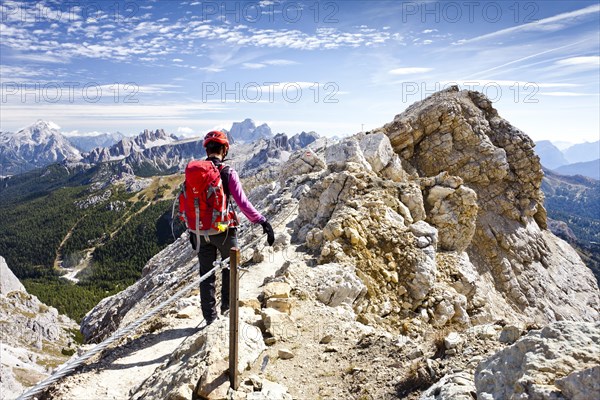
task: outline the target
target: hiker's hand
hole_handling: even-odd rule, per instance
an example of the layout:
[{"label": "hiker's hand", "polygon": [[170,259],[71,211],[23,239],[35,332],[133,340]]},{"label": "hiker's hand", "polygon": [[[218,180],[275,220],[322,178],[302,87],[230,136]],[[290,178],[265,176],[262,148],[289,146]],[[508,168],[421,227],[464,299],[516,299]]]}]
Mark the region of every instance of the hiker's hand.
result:
[{"label": "hiker's hand", "polygon": [[275,239],[273,228],[269,222],[265,220],[265,221],[261,223],[261,224],[263,228],[263,233],[267,234],[267,241],[270,246],[273,246]]}]

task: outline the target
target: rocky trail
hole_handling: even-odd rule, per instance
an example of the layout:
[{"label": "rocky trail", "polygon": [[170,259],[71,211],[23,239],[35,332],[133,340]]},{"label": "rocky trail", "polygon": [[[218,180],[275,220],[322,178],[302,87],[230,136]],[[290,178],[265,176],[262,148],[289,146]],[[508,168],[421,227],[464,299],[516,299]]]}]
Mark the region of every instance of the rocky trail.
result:
[{"label": "rocky trail", "polygon": [[[134,334],[111,347],[101,355],[61,382],[60,390],[51,392],[48,398],[59,399],[128,399],[133,388],[137,388],[162,364],[192,335],[205,328],[205,323],[200,309],[199,290],[193,290],[190,294],[165,310],[158,316],[147,323],[147,329],[139,329],[151,333]],[[273,266],[282,264],[275,262],[284,257],[281,252],[243,272],[240,281],[240,298],[256,297],[261,289],[257,288],[267,278],[275,273]],[[88,350],[94,345],[86,345],[80,352]]]}]

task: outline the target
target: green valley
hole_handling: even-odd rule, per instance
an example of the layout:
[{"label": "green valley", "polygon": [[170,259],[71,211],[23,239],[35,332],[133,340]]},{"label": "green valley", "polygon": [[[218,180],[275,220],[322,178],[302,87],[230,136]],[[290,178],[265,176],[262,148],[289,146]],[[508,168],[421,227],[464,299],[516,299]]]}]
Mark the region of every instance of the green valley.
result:
[{"label": "green valley", "polygon": [[[150,178],[143,184],[148,186],[135,193],[129,192],[123,182],[108,185],[100,183],[113,173],[113,165],[105,164],[90,168],[71,168],[55,164],[41,170],[33,171],[4,180],[0,189],[0,252],[30,293],[78,321],[101,299],[122,290],[140,277],[142,268],[149,259],[172,241],[170,213],[175,189],[182,179],[180,175]],[[70,275],[74,283],[64,278],[68,271],[73,271]],[[176,223],[177,235],[182,233],[182,227]]]}]

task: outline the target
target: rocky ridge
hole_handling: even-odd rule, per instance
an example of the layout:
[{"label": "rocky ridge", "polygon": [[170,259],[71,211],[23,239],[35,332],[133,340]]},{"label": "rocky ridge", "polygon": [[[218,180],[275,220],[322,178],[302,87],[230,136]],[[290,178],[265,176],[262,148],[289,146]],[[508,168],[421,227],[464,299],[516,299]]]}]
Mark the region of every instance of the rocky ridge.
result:
[{"label": "rocky ridge", "polygon": [[158,129],[154,131],[146,129],[142,132],[133,138],[124,137],[112,146],[108,147],[97,147],[85,155],[83,161],[92,164],[117,160],[121,160],[129,156],[155,147],[173,143],[179,140],[173,135],[169,135],[162,129]]},{"label": "rocky ridge", "polygon": [[[216,332],[228,332],[226,319],[205,328],[201,326],[173,351],[167,352],[147,379],[129,388],[128,397],[195,398],[285,399],[290,398],[386,398],[461,399],[481,395],[502,398],[497,389],[485,383],[489,374],[506,373],[505,363],[489,358],[499,348],[510,354],[554,339],[556,328],[537,328],[559,320],[563,327],[591,326],[599,320],[600,294],[592,273],[568,244],[548,231],[540,188],[543,174],[530,138],[503,119],[483,95],[453,87],[413,105],[382,128],[316,149],[296,151],[279,167],[278,180],[253,184],[249,197],[272,220],[277,232],[276,247],[245,249],[243,261],[251,269],[242,279],[242,325],[259,335],[242,335],[244,366],[240,391],[228,391],[223,362],[225,338]],[[84,318],[81,329],[88,341],[96,342],[129,323],[195,277],[195,259],[184,236],[148,262],[141,280],[124,291],[102,302]],[[140,335],[177,329],[169,315],[198,315],[197,295],[191,295],[142,328]],[[69,398],[69,386],[94,384],[108,366],[101,362],[119,349],[107,350],[92,368],[65,380],[50,391],[52,398]],[[595,390],[588,364],[578,362],[555,376],[570,379],[538,398],[548,399],[581,383],[585,390]],[[582,333],[564,334],[564,342],[597,343],[595,328],[572,328]],[[545,374],[515,373],[514,383],[531,376],[542,386],[554,381]],[[260,233],[243,226],[242,244],[251,242]]]}]

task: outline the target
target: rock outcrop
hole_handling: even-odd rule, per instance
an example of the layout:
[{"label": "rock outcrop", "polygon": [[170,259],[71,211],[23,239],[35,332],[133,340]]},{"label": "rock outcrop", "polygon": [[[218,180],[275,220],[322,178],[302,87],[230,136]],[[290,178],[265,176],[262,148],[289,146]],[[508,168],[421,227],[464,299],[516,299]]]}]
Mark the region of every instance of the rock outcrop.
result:
[{"label": "rock outcrop", "polygon": [[[393,323],[415,314],[439,327],[451,321],[465,324],[489,322],[499,318],[545,323],[561,319],[590,321],[598,319],[600,299],[593,276],[571,247],[547,230],[541,183],[543,173],[530,139],[499,116],[488,100],[480,94],[452,87],[411,106],[391,123],[366,135],[358,135],[327,148],[325,159],[328,167],[301,198],[296,226],[298,239],[317,252],[321,263],[336,262],[357,266],[357,273],[369,288],[363,303],[357,302],[356,309],[366,320]],[[393,167],[400,179],[391,179],[385,172]]]},{"label": "rock outcrop", "polygon": [[8,267],[4,258],[0,256],[0,331],[2,340],[0,345],[1,359],[0,369],[3,399],[12,399],[17,397],[27,388],[34,385],[48,376],[52,369],[66,361],[75,351],[77,344],[74,337],[78,327],[76,323],[67,317],[58,313],[56,309],[45,305],[34,296],[28,294],[23,286]]},{"label": "rock outcrop", "polygon": [[0,256],[0,296],[7,296],[11,292],[15,291],[26,292],[26,289],[8,267],[5,259]]},{"label": "rock outcrop", "polygon": [[542,400],[567,399],[580,400],[597,398],[600,394],[600,323],[555,322],[537,331],[533,331],[512,345],[502,350],[480,363],[475,373],[475,382],[478,398],[484,400],[519,398],[538,399]]},{"label": "rock outcrop", "polygon": [[435,176],[443,172],[462,178],[463,184],[476,192],[478,209],[475,230],[476,239],[470,242],[467,251],[479,274],[491,278],[495,287],[512,307],[541,322],[547,322],[559,319],[597,319],[598,300],[597,289],[588,271],[572,249],[546,229],[546,216],[543,204],[543,195],[540,189],[543,175],[539,161],[533,150],[533,142],[523,133],[500,117],[487,98],[478,92],[460,91],[455,87],[433,95],[421,102],[414,104],[380,130],[388,135],[396,152],[415,167],[420,176]]}]

